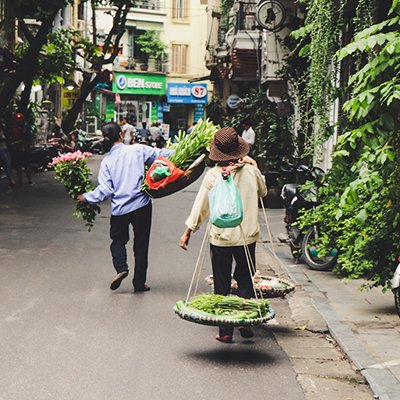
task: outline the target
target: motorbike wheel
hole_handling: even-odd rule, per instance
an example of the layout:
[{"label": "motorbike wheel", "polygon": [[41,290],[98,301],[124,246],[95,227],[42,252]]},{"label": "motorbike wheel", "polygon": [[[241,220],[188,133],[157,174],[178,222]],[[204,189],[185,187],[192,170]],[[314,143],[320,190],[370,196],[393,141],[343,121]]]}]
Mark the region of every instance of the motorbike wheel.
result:
[{"label": "motorbike wheel", "polygon": [[318,254],[316,242],[318,238],[318,234],[319,226],[313,226],[308,230],[303,239],[302,244],[302,251],[303,257],[305,262],[311,269],[319,271],[326,271],[333,267],[337,262],[338,255],[336,249],[332,251],[332,254],[325,256],[318,256]]},{"label": "motorbike wheel", "polygon": [[295,246],[292,241],[289,241],[289,244],[292,256],[294,260],[294,263],[297,264],[301,261],[300,260],[302,253],[301,249],[299,246]]},{"label": "motorbike wheel", "polygon": [[394,296],[395,304],[399,317],[400,317],[400,287],[396,287],[398,288],[394,288],[393,291]]}]

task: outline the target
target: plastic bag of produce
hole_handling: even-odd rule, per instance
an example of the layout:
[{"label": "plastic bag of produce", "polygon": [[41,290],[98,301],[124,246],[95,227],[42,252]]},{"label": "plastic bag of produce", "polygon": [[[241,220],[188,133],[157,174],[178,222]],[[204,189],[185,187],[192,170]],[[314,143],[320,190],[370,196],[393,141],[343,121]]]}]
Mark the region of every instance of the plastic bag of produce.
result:
[{"label": "plastic bag of produce", "polygon": [[243,218],[243,208],[240,194],[234,182],[230,173],[224,175],[219,173],[215,186],[209,191],[210,219],[210,223],[220,228],[232,228],[240,225]]},{"label": "plastic bag of produce", "polygon": [[178,168],[170,161],[161,156],[156,159],[147,172],[145,180],[149,188],[156,190],[162,188],[175,181],[185,174],[185,172]]}]

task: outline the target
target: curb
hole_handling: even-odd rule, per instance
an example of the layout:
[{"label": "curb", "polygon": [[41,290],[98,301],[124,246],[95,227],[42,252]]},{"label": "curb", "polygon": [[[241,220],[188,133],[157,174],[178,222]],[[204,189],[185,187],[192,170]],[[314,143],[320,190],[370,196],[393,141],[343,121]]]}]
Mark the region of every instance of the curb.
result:
[{"label": "curb", "polygon": [[[370,386],[374,394],[374,398],[378,400],[395,400],[399,399],[400,387],[400,381],[386,368],[371,368],[380,362],[364,348],[361,341],[356,337],[348,326],[337,317],[326,297],[321,293],[316,285],[305,276],[301,269],[289,270],[288,266],[278,257],[279,261],[281,267],[290,278],[295,285],[301,285],[310,297],[312,303],[317,311],[325,321],[331,335],[356,367],[358,368]],[[272,253],[268,246],[268,243],[262,243],[265,250],[273,257]]]}]

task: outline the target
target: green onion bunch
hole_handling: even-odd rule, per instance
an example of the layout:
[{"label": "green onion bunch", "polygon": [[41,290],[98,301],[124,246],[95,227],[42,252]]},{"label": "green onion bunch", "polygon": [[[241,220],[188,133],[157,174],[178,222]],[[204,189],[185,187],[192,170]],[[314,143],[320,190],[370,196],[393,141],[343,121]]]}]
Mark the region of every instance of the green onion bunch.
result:
[{"label": "green onion bunch", "polygon": [[224,296],[217,294],[202,294],[189,299],[188,307],[211,314],[238,319],[249,319],[263,317],[266,315],[269,310],[269,302],[264,299],[245,299],[241,297],[233,295]]}]

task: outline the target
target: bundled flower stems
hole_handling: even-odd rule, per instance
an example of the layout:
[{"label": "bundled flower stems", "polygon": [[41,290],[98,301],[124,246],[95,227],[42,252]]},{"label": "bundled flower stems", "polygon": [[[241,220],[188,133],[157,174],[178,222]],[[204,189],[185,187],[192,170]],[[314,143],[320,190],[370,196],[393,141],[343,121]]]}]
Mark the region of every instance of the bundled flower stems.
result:
[{"label": "bundled flower stems", "polygon": [[[87,164],[88,159],[92,156],[92,153],[76,151],[76,152],[64,154],[58,157],[53,158],[51,163],[49,163],[49,167],[53,167],[56,175],[54,178],[64,185],[69,195],[75,199],[77,195],[84,193],[95,188],[90,178],[92,174]],[[76,217],[82,217],[90,231],[94,224],[96,214],[100,213],[100,207],[97,205],[91,205],[86,202],[82,203],[77,201],[73,214]]]}]

